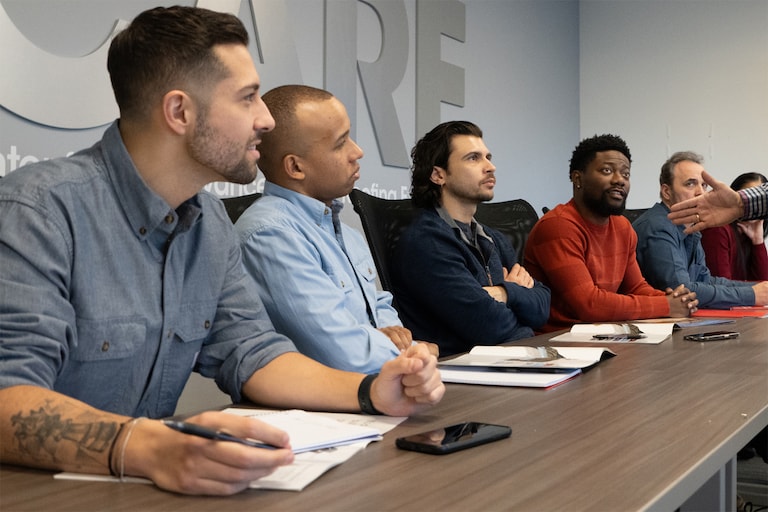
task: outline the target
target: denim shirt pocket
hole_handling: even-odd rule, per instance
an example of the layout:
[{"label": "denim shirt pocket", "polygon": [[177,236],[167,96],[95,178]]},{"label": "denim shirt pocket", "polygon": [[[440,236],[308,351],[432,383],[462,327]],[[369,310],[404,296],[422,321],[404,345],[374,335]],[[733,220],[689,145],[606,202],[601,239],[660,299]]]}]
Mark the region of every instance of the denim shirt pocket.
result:
[{"label": "denim shirt pocket", "polygon": [[158,413],[162,415],[172,414],[187,381],[195,366],[204,342],[212,330],[216,311],[217,301],[207,301],[181,304],[172,342],[166,346],[167,353],[162,366],[162,388],[160,397]]},{"label": "denim shirt pocket", "polygon": [[126,318],[112,318],[98,321],[82,319],[77,319],[78,343],[70,348],[70,354],[73,360],[81,362],[90,362],[114,360],[130,357],[135,354],[138,349],[144,345],[146,334],[146,326],[142,317],[128,317]]},{"label": "denim shirt pocket", "polygon": [[338,289],[347,294],[352,293],[355,289],[355,276],[339,268],[329,269],[329,276]]},{"label": "denim shirt pocket", "polygon": [[176,334],[180,341],[187,343],[205,339],[210,333],[214,320],[218,303],[216,300],[212,301],[182,304],[180,308],[180,317],[175,330]]},{"label": "denim shirt pocket", "polygon": [[358,276],[363,280],[369,282],[375,282],[377,276],[375,266],[373,262],[369,260],[363,260],[354,265]]}]

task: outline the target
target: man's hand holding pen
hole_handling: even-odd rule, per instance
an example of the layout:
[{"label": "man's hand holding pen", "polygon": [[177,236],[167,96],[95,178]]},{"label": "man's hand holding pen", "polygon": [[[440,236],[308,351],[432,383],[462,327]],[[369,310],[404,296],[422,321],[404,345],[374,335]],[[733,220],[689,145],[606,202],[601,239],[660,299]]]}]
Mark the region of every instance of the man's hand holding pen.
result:
[{"label": "man's hand holding pen", "polygon": [[170,428],[163,421],[147,420],[138,421],[133,427],[130,439],[119,438],[116,447],[121,450],[125,442],[125,450],[120,461],[120,453],[116,454],[119,463],[124,465],[125,474],[149,477],[161,488],[185,494],[229,495],[246,489],[251,482],[274,472],[278,467],[291,464],[294,458],[287,433],[261,421],[216,411],[209,411],[187,419],[184,425],[197,425],[212,432],[225,433],[239,439],[255,439],[272,446],[268,450],[229,440],[209,439],[196,434],[192,435]]}]

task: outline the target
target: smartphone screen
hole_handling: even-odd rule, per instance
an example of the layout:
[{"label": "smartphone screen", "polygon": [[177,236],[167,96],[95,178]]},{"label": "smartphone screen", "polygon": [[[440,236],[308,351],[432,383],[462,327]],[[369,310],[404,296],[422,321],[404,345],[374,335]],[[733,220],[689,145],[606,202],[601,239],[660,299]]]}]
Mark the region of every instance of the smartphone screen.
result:
[{"label": "smartphone screen", "polygon": [[482,444],[509,437],[512,431],[510,427],[477,422],[466,422],[410,436],[396,438],[396,446],[403,449],[433,454],[446,454]]},{"label": "smartphone screen", "polygon": [[695,341],[709,341],[724,340],[739,337],[739,333],[734,331],[712,331],[708,332],[688,335],[684,336],[684,340]]}]

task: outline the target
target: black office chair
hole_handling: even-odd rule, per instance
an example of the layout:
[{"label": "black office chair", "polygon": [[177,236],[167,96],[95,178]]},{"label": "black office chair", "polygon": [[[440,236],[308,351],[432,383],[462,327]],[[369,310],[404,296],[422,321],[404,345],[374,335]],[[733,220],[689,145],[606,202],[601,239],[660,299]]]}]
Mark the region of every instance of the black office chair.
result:
[{"label": "black office chair", "polygon": [[640,209],[625,209],[622,213],[623,217],[624,216],[632,223],[641,215],[647,211],[647,208],[642,208]]},{"label": "black office chair", "polygon": [[480,203],[475,214],[475,219],[482,224],[497,230],[506,236],[517,253],[518,260],[522,261],[524,248],[529,234],[534,225],[538,220],[538,215],[530,203],[523,199],[512,200],[494,203]]},{"label": "black office chair", "polygon": [[412,222],[417,212],[413,206],[410,199],[390,200],[379,198],[366,193],[358,189],[353,189],[349,196],[355,212],[359,215],[365,235],[373,256],[382,288],[388,291],[392,290],[389,274],[389,265],[396,245],[405,228]]},{"label": "black office chair", "polygon": [[222,199],[226,210],[233,224],[234,224],[241,214],[256,200],[263,195],[260,193],[255,193],[247,195],[225,198]]}]

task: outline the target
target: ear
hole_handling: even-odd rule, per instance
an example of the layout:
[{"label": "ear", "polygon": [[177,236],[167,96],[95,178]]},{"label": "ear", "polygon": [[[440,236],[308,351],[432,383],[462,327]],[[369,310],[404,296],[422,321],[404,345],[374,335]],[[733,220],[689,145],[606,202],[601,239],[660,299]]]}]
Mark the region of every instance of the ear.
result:
[{"label": "ear", "polygon": [[661,197],[666,204],[671,204],[672,198],[672,192],[671,187],[667,184],[662,184],[660,188],[660,191]]},{"label": "ear", "polygon": [[429,180],[441,187],[445,182],[446,170],[438,166],[433,166],[433,170]]},{"label": "ear", "polygon": [[306,176],[304,169],[304,163],[300,156],[289,154],[284,156],[282,162],[282,170],[290,180],[301,181],[305,180]]},{"label": "ear", "polygon": [[582,174],[580,170],[575,170],[571,172],[571,177],[570,177],[572,182],[577,189],[581,189],[582,184],[581,182],[582,178]]},{"label": "ear", "polygon": [[162,105],[163,118],[167,126],[175,133],[180,135],[186,133],[189,129],[196,112],[194,103],[191,98],[185,92],[178,90],[172,90],[165,94],[163,98]]}]

